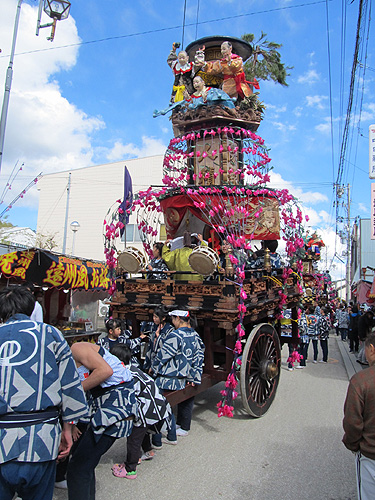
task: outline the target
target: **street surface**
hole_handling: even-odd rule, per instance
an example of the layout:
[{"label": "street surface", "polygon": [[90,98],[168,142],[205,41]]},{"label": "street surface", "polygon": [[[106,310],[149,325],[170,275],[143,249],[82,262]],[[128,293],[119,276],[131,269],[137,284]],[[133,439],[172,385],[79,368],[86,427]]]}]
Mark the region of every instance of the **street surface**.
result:
[{"label": "street surface", "polygon": [[[179,437],[177,446],[164,445],[153,460],[141,463],[137,470],[138,476],[136,480],[116,478],[111,473],[111,464],[123,461],[126,445],[126,439],[117,441],[103,458],[96,470],[97,486],[96,500],[320,500],[356,500],[354,456],[341,444],[343,408],[348,382],[348,376],[338,344],[342,342],[334,335],[329,340],[329,364],[312,364],[312,346],[310,346],[308,363],[305,369],[289,372],[286,367],[287,345],[283,349],[282,371],[276,398],[268,413],[260,419],[251,419],[241,409],[240,396],[236,402],[234,419],[218,418],[216,412],[216,404],[220,399],[221,383],[197,397],[193,416],[192,429],[188,437]],[[67,500],[67,491],[55,490],[54,500]],[[347,344],[340,344],[341,349],[347,349]]]}]

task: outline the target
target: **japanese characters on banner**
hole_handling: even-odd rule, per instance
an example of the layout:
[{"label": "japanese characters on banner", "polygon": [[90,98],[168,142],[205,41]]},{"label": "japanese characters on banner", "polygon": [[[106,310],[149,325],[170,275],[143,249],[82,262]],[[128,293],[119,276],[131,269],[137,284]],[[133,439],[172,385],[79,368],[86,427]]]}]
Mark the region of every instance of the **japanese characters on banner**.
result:
[{"label": "japanese characters on banner", "polygon": [[369,126],[369,178],[371,179],[375,179],[375,124]]},{"label": "japanese characters on banner", "polygon": [[375,183],[371,183],[371,238],[372,240],[375,239]]},{"label": "japanese characters on banner", "polygon": [[12,277],[24,281],[28,281],[40,286],[45,286],[57,288],[88,290],[108,290],[110,285],[110,280],[107,276],[108,268],[102,263],[83,260],[55,254],[37,249],[32,249],[28,250],[14,252],[0,256],[0,272],[8,278]]}]

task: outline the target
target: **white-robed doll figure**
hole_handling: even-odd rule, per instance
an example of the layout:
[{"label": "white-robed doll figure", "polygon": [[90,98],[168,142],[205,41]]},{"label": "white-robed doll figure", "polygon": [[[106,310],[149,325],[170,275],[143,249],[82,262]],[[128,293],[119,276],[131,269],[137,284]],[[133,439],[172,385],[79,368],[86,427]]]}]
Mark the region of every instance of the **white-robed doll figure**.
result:
[{"label": "white-robed doll figure", "polygon": [[176,52],[176,48],[178,48],[179,44],[173,43],[172,49],[167,59],[167,63],[171,68],[175,77],[171,97],[170,104],[184,100],[184,91],[186,91],[190,94],[194,92],[192,81],[194,74],[194,66],[193,62],[189,62],[189,57],[186,51],[181,50],[177,56]]}]

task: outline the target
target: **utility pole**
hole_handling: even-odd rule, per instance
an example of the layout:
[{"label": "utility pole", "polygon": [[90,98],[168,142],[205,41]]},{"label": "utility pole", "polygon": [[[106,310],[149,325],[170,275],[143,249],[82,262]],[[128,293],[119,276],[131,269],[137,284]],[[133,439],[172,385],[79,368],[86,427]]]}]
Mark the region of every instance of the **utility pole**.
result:
[{"label": "utility pole", "polygon": [[351,278],[350,274],[351,266],[351,236],[350,213],[350,186],[348,183],[347,188],[347,252],[346,275],[346,300],[347,304],[349,304],[351,288]]},{"label": "utility pole", "polygon": [[9,100],[12,82],[13,74],[13,65],[16,43],[17,36],[21,9],[21,5],[23,0],[19,0],[18,2],[13,33],[12,45],[8,69],[6,74],[5,87],[2,109],[0,123],[0,171],[1,167],[3,154],[4,141],[6,124],[9,104]]},{"label": "utility pole", "polygon": [[[351,233],[350,214],[351,210],[350,203],[351,205],[350,194],[350,185],[344,186],[339,184],[335,184],[336,194],[336,199],[335,203],[336,207],[336,232],[340,237],[343,244],[346,240],[346,272],[345,285],[340,288],[345,288],[346,303],[349,303],[351,292],[351,243]],[[339,209],[341,205],[346,211],[346,217],[339,216]],[[347,195],[346,202],[341,200],[346,190]],[[343,230],[338,231],[338,224],[343,224]]]}]

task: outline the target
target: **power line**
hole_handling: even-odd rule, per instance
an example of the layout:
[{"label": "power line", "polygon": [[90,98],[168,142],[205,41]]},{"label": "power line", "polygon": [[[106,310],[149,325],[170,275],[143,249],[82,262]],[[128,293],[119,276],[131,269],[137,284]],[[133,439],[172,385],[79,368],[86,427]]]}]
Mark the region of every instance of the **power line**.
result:
[{"label": "power line", "polygon": [[[17,56],[48,51],[85,45],[96,43],[100,43],[108,41],[134,37],[147,35],[149,34],[181,29],[184,25],[178,25],[172,27],[162,28],[127,34],[80,42],[58,46],[53,46],[46,48],[22,52],[16,54]],[[332,1],[334,0],[319,0],[317,1],[299,4],[270,9],[254,12],[225,17],[209,20],[198,22],[199,25],[207,24],[241,18],[281,11],[297,8],[307,7]],[[190,23],[185,25],[187,27],[194,27],[198,23]],[[9,55],[0,55],[0,58],[9,57]]]},{"label": "power line", "polygon": [[331,67],[331,55],[330,48],[329,25],[329,17],[328,4],[328,0],[326,0],[326,14],[327,36],[328,63],[329,85],[329,90],[330,112],[330,118],[331,140],[331,150],[332,172],[332,181],[333,183],[335,178],[334,165],[334,147],[333,140],[334,142],[333,131],[333,121],[332,98],[332,90]]}]

